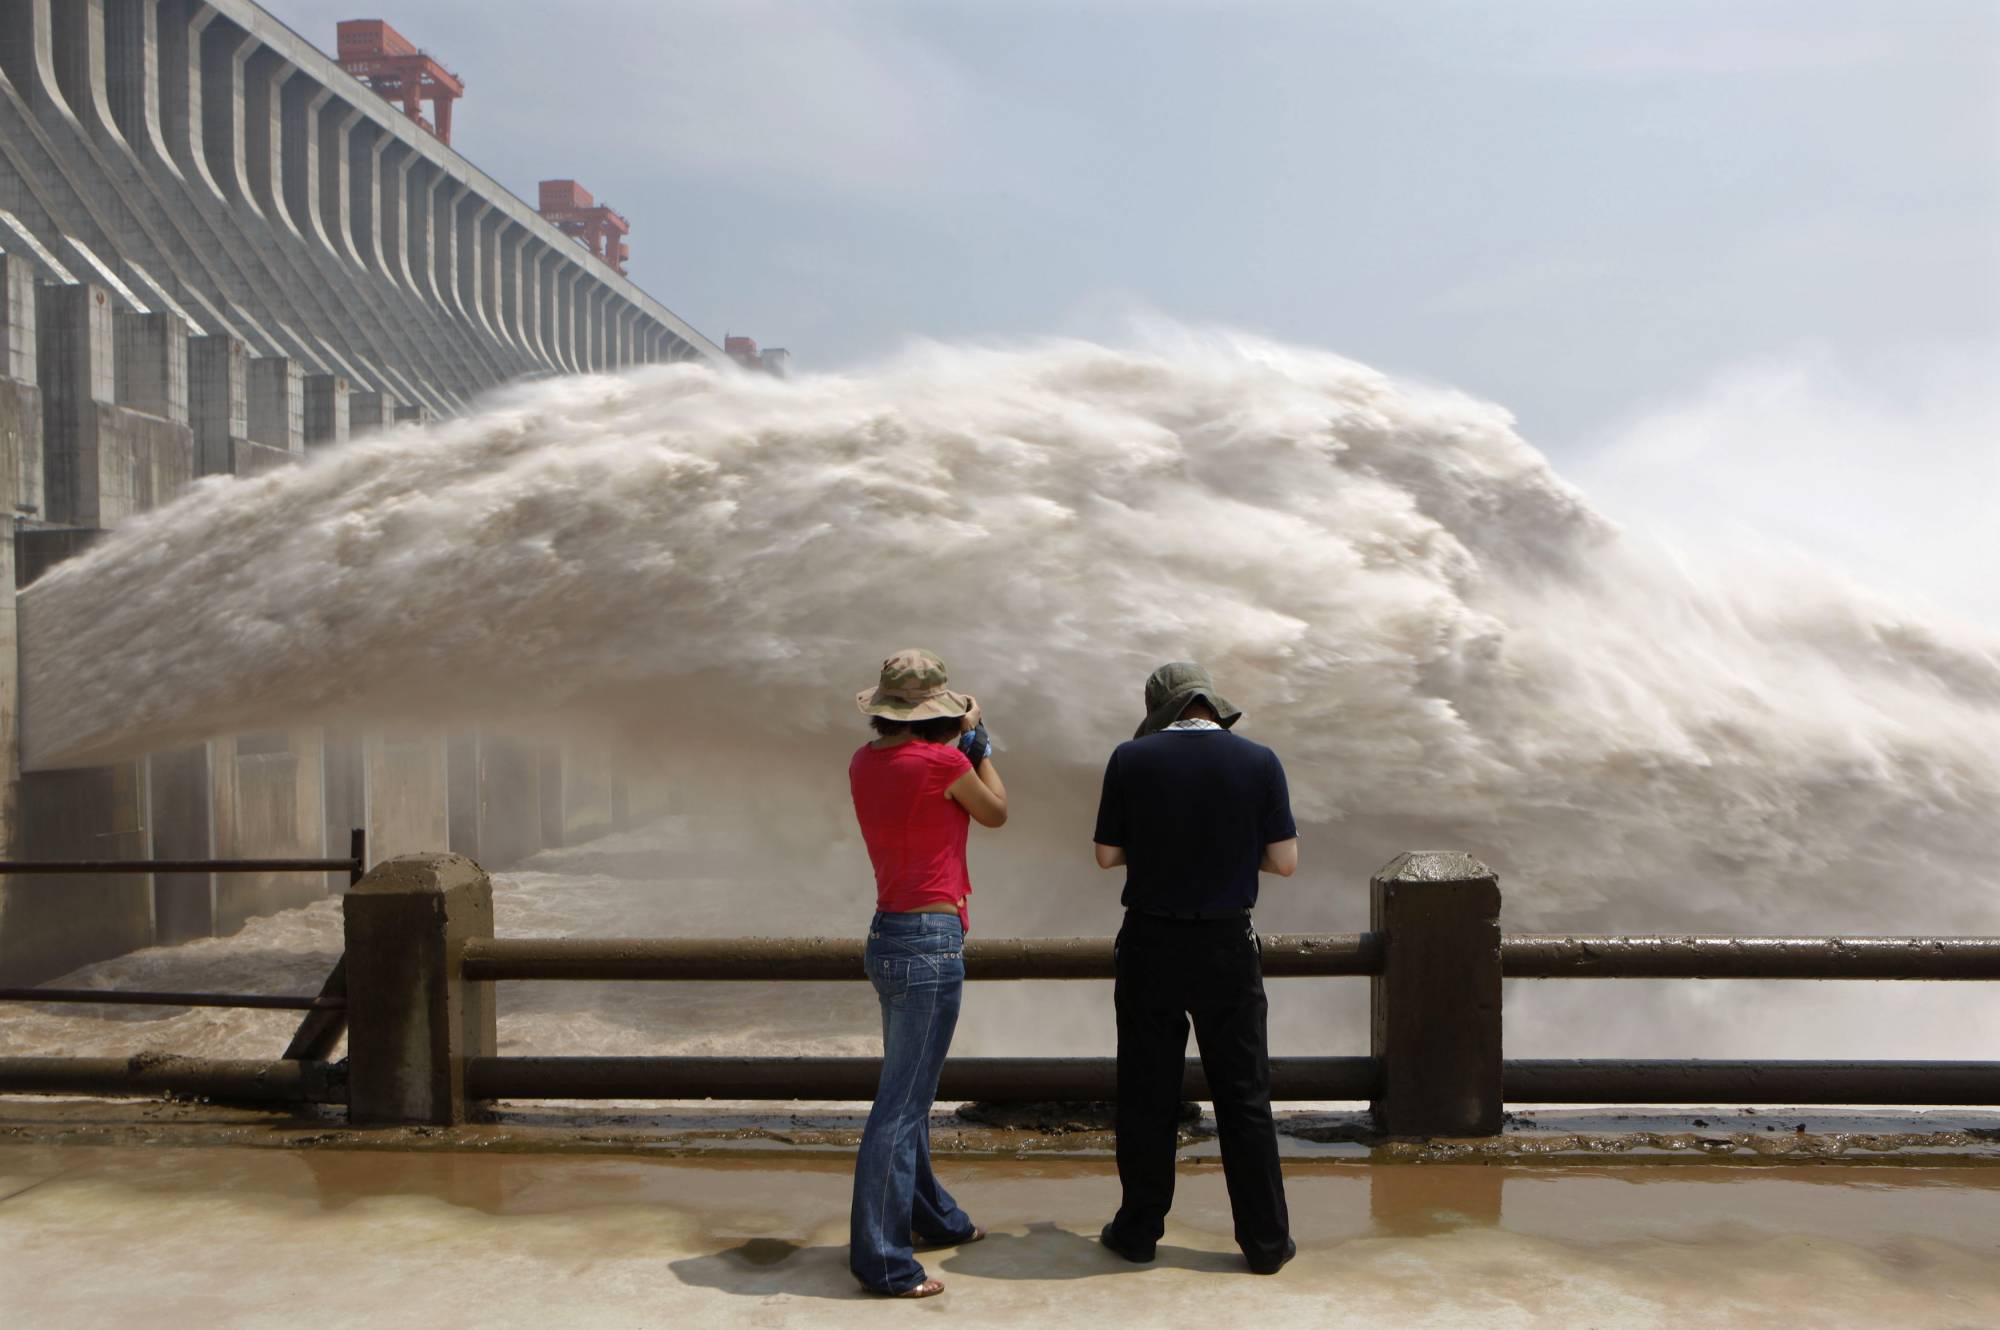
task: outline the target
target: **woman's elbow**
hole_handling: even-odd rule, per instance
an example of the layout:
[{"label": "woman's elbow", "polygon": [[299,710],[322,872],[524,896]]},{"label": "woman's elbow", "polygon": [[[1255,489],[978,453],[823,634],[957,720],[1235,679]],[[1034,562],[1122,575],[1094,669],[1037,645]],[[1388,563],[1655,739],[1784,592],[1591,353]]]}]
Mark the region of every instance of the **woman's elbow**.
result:
[{"label": "woman's elbow", "polygon": [[976,820],[984,827],[991,829],[997,829],[1005,825],[1008,818],[1008,812],[1007,807],[1003,804],[996,808],[987,811],[982,815],[975,815]]}]

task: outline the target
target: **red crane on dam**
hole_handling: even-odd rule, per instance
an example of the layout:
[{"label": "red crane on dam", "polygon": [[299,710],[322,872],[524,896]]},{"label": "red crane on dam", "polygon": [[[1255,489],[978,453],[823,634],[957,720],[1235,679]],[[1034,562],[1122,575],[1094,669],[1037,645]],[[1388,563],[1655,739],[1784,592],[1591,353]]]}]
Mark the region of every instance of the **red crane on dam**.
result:
[{"label": "red crane on dam", "polygon": [[[464,85],[459,77],[380,19],[359,19],[338,22],[336,58],[341,67],[387,100],[400,103],[406,116],[445,143],[450,144],[453,103],[464,94]],[[420,104],[430,101],[434,120],[427,120],[421,113]]]},{"label": "red crane on dam", "polygon": [[538,212],[600,260],[623,275],[631,251],[624,239],[631,229],[627,220],[612,208],[598,203],[590,192],[572,179],[554,179],[538,182]]}]

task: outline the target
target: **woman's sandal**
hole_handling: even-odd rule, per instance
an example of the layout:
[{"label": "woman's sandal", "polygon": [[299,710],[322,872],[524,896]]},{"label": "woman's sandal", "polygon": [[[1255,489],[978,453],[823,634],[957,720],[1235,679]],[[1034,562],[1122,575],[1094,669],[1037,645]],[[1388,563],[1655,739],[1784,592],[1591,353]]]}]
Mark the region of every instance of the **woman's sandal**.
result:
[{"label": "woman's sandal", "polygon": [[912,1250],[935,1250],[947,1247],[961,1246],[980,1241],[988,1235],[988,1231],[982,1226],[975,1225],[970,1234],[964,1238],[947,1240],[935,1243],[925,1243],[912,1235]]},{"label": "woman's sandal", "polygon": [[945,1287],[940,1280],[928,1278],[918,1284],[900,1292],[890,1295],[897,1298],[926,1298],[940,1294],[945,1291]]}]

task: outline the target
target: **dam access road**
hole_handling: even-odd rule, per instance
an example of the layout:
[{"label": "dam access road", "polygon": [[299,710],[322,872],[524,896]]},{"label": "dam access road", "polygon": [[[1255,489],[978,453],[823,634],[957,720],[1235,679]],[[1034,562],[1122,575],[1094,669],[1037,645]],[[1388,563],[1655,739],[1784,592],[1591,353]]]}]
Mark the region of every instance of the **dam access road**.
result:
[{"label": "dam access road", "polygon": [[[13,1330],[132,1324],[154,1327],[480,1327],[876,1327],[936,1316],[967,1327],[1445,1327],[1897,1327],[1954,1330],[2000,1325],[2000,1176],[1991,1113],[1968,1132],[1969,1147],[1888,1152],[1821,1120],[1758,1162],[1711,1163],[1703,1151],[1764,1137],[1744,1118],[1694,1129],[1695,1155],[1674,1151],[1691,1119],[1651,1123],[1655,1148],[1620,1157],[1603,1137],[1546,1135],[1560,1157],[1534,1158],[1532,1142],[1490,1162],[1385,1162],[1394,1152],[1287,1137],[1287,1177],[1299,1258],[1273,1279],[1248,1275],[1235,1251],[1213,1138],[1184,1151],[1176,1209],[1155,1265],[1127,1265],[1094,1240],[1118,1193],[1104,1141],[941,1158],[941,1173],[992,1234],[982,1242],[925,1256],[946,1295],[901,1306],[861,1294],[844,1267],[851,1157],[831,1148],[854,1124],[802,1116],[729,1131],[690,1153],[691,1135],[569,1125],[414,1129],[362,1137],[199,1107],[14,1103],[0,1124],[0,1323]],[[939,1119],[941,1155],[975,1141]]]}]

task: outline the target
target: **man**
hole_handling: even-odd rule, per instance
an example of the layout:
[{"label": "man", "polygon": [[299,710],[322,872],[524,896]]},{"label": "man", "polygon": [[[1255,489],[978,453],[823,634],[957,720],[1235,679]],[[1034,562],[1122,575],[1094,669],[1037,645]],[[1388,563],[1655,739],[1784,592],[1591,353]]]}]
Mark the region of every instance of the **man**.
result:
[{"label": "man", "polygon": [[1290,877],[1297,866],[1297,838],[1284,770],[1272,750],[1228,732],[1242,713],[1221,697],[1201,665],[1180,661],[1157,668],[1145,684],[1146,719],[1107,764],[1094,840],[1098,865],[1128,870],[1122,900],[1127,912],[1115,948],[1118,1049],[1117,1160],[1123,1194],[1121,1208],[1101,1233],[1102,1244],[1134,1263],[1152,1261],[1173,1196],[1177,1122],[1190,1015],[1215,1108],[1237,1241],[1254,1273],[1273,1274],[1294,1255],[1271,1110],[1264,992],[1257,939],[1250,921],[1260,871]]}]

